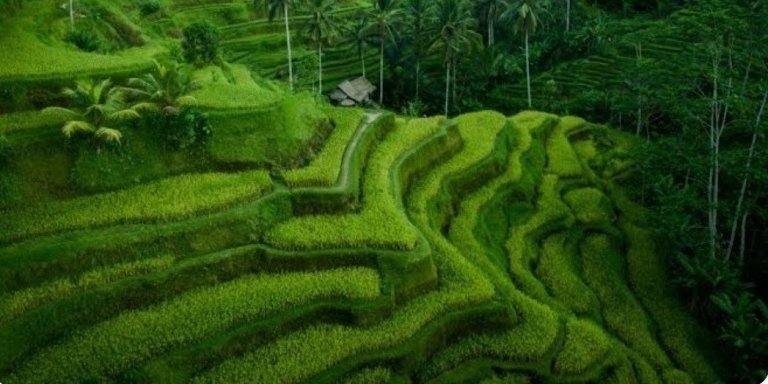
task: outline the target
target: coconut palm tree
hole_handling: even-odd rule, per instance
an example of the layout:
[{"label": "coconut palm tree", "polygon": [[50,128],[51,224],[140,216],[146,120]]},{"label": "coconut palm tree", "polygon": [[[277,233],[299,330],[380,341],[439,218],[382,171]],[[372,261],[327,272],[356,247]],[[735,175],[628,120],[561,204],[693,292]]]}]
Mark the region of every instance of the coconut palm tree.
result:
[{"label": "coconut palm tree", "polygon": [[504,0],[479,0],[478,5],[482,16],[487,26],[487,44],[489,47],[494,45],[495,41],[495,26],[498,21],[504,5]]},{"label": "coconut palm tree", "polygon": [[397,20],[402,10],[397,7],[399,0],[371,0],[372,4],[372,8],[369,12],[369,20],[372,24],[371,27],[375,29],[380,47],[379,105],[383,103],[383,98],[384,86],[383,82],[384,76],[384,53],[385,43],[394,38],[393,25]]},{"label": "coconut palm tree", "polygon": [[481,37],[474,29],[477,20],[472,16],[471,4],[466,0],[439,0],[435,8],[433,19],[432,34],[435,38],[432,47],[441,47],[444,51],[444,64],[446,68],[445,87],[445,116],[449,114],[449,101],[451,74],[452,67],[455,67],[456,58],[459,53],[471,49],[480,44]]},{"label": "coconut palm tree", "polygon": [[524,34],[525,47],[526,69],[528,107],[532,108],[530,68],[530,61],[529,38],[530,34],[535,32],[541,23],[540,15],[546,11],[544,0],[514,0],[503,13],[501,19],[513,21],[515,32],[519,34]]},{"label": "coconut palm tree", "polygon": [[130,78],[127,82],[127,86],[122,89],[129,98],[139,101],[130,108],[138,112],[163,112],[166,116],[178,114],[180,109],[185,106],[197,105],[197,99],[189,95],[196,87],[195,83],[191,82],[189,75],[181,70],[181,64],[175,63],[167,66],[156,63],[155,71],[136,78]]},{"label": "coconut palm tree", "polygon": [[318,94],[322,94],[323,86],[323,43],[332,39],[337,35],[340,28],[337,18],[333,16],[333,12],[338,6],[338,0],[309,0],[307,4],[310,18],[306,22],[305,26],[311,39],[317,48],[318,52],[318,75],[319,83]]},{"label": "coconut palm tree", "polygon": [[295,2],[292,0],[254,0],[254,5],[259,6],[260,4],[266,7],[269,20],[271,21],[280,14],[282,14],[284,19],[286,41],[287,47],[289,78],[289,86],[292,91],[294,86],[293,69],[293,63],[290,28],[289,23],[289,8]]},{"label": "coconut palm tree", "polygon": [[424,57],[429,44],[427,33],[430,13],[431,15],[434,2],[430,0],[408,0],[404,6],[404,11],[406,26],[410,35],[412,49],[416,64],[415,68],[416,92],[416,99],[420,94],[421,61]]},{"label": "coconut palm tree", "polygon": [[96,138],[106,142],[119,144],[122,138],[122,133],[117,129],[112,127],[125,121],[135,119],[140,117],[139,113],[133,109],[127,108],[124,99],[124,93],[108,79],[104,80],[79,80],[74,88],[65,88],[63,94],[71,100],[77,109],[71,109],[59,107],[50,107],[45,110],[63,112],[74,117],[74,119],[67,121],[62,128],[62,132],[69,139],[79,133],[93,133]]},{"label": "coconut palm tree", "polygon": [[349,45],[354,46],[357,51],[361,64],[361,73],[363,77],[366,77],[366,72],[365,51],[367,46],[373,44],[372,38],[369,32],[369,25],[366,13],[360,13],[355,19],[353,23],[349,24],[345,29],[344,33],[347,37],[343,43]]}]

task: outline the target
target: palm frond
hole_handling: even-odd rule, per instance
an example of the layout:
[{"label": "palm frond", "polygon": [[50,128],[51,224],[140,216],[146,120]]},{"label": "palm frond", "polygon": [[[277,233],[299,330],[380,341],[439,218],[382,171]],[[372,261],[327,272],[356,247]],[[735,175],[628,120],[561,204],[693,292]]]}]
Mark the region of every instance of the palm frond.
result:
[{"label": "palm frond", "polygon": [[197,106],[198,104],[198,100],[194,97],[189,95],[185,95],[180,97],[176,99],[176,104],[180,106]]},{"label": "palm frond", "polygon": [[148,93],[153,90],[153,86],[148,79],[139,77],[140,78],[130,78],[127,82],[127,86],[133,89],[140,90]]},{"label": "palm frond", "polygon": [[41,112],[45,114],[60,116],[71,117],[79,116],[79,113],[71,109],[61,107],[57,107],[50,107],[44,108]]},{"label": "palm frond", "polygon": [[155,103],[151,102],[142,102],[134,105],[130,108],[133,110],[140,113],[145,112],[154,112],[159,110],[159,106]]},{"label": "palm frond", "polygon": [[111,128],[105,127],[100,127],[95,133],[95,135],[98,139],[108,143],[116,143],[120,144],[122,138],[122,134],[119,130]]},{"label": "palm frond", "polygon": [[95,128],[91,124],[85,121],[79,121],[70,121],[65,124],[62,128],[62,132],[67,138],[71,138],[74,135],[80,132],[93,132]]}]

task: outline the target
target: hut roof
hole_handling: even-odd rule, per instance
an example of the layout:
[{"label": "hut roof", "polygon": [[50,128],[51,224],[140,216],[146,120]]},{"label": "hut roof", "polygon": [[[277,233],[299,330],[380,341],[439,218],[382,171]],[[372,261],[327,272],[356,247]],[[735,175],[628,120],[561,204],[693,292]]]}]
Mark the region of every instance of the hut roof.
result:
[{"label": "hut roof", "polygon": [[376,88],[365,77],[360,77],[351,81],[347,80],[338,85],[338,89],[339,89],[352,99],[359,103],[365,101],[369,96]]}]

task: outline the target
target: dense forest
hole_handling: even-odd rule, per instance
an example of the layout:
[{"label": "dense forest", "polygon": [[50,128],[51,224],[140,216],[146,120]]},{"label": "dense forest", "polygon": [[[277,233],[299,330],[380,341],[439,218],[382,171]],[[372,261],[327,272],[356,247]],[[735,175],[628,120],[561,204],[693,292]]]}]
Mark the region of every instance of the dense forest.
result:
[{"label": "dense forest", "polygon": [[[228,147],[244,140],[216,134],[217,124],[241,125],[240,117],[217,115],[217,110],[242,111],[237,102],[265,105],[279,103],[287,115],[321,121],[320,105],[341,80],[364,76],[377,87],[368,107],[389,110],[409,119],[435,115],[450,117],[491,109],[510,116],[531,109],[562,116],[573,115],[626,133],[635,144],[619,159],[632,165],[615,179],[632,200],[645,207],[642,218],[664,251],[663,264],[688,311],[717,339],[725,382],[757,382],[768,376],[768,252],[768,31],[768,3],[762,0],[267,0],[229,2],[129,0],[111,3],[94,0],[59,1],[55,6],[42,1],[0,0],[0,33],[16,33],[32,23],[11,21],[36,18],[32,9],[42,4],[56,24],[38,30],[37,39],[57,48],[122,61],[93,63],[111,67],[88,82],[57,74],[45,79],[32,64],[55,67],[60,57],[40,57],[12,46],[9,39],[0,41],[0,127],[16,115],[46,108],[54,124],[64,123],[67,151],[80,156],[65,178],[77,186],[60,193],[67,198],[112,191],[144,180],[194,171],[244,171],[257,162],[272,177],[291,185],[285,170],[306,165],[337,122],[317,124],[317,132],[297,134],[312,151],[287,140],[257,139],[253,145],[267,148],[257,154]],[[0,215],[40,197],[26,192],[20,179],[19,153],[0,129],[0,170],[16,167],[0,176]],[[140,156],[120,143],[143,140],[120,125],[129,120],[126,126],[163,127],[147,136],[161,144],[173,171],[159,171],[159,166],[119,156]],[[198,16],[174,15],[177,10],[200,3],[228,3]],[[154,171],[151,177],[127,170],[127,161]],[[261,183],[266,174],[247,176],[250,183]],[[158,60],[151,63],[128,62],[140,56]],[[241,65],[250,88],[240,87]],[[23,226],[19,223],[0,223],[4,230]],[[93,153],[83,154],[83,145],[93,145]],[[0,245],[12,245],[12,238],[0,238]],[[202,89],[193,82],[204,78],[207,83]],[[123,168],[107,169],[109,160]],[[212,93],[235,95],[223,100]],[[609,147],[597,137],[595,145]],[[211,147],[219,154],[204,154]],[[57,67],[63,73],[75,69]]]}]

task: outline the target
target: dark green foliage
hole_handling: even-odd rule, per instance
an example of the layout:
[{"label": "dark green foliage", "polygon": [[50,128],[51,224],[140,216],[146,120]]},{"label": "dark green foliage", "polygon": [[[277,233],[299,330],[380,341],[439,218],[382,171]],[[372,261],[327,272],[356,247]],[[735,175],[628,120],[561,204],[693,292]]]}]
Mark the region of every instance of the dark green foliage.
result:
[{"label": "dark green foliage", "polygon": [[142,0],[139,4],[139,8],[141,15],[146,16],[151,15],[157,12],[162,8],[158,0]]},{"label": "dark green foliage", "polygon": [[216,27],[206,21],[196,22],[188,26],[183,29],[183,37],[181,45],[184,52],[183,55],[186,62],[200,66],[211,63],[218,57],[219,51],[219,34]]},{"label": "dark green foliage", "polygon": [[0,133],[0,210],[20,201],[18,186],[18,179],[15,174],[11,173],[10,166],[11,147],[6,138]]},{"label": "dark green foliage", "polygon": [[101,50],[103,44],[100,37],[90,29],[76,29],[69,31],[66,37],[66,41],[70,42],[82,50],[88,52],[95,52]]},{"label": "dark green foliage", "polygon": [[208,136],[213,132],[208,122],[207,115],[195,107],[185,107],[175,114],[167,115],[163,116],[165,124],[163,132],[167,142],[173,146],[180,149],[186,148],[194,144],[202,142]]}]

